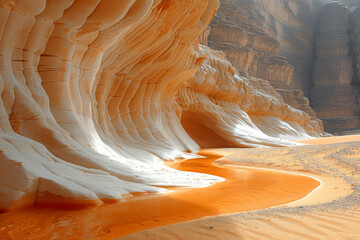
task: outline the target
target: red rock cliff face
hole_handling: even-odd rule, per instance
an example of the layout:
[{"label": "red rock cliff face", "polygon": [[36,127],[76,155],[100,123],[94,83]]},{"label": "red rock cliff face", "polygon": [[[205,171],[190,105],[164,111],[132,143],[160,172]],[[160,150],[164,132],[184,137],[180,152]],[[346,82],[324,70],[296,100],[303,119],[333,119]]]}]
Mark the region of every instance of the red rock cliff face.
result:
[{"label": "red rock cliff face", "polygon": [[247,79],[242,78],[224,57],[210,49],[198,45],[198,39],[209,23],[219,5],[216,0],[181,1],[177,0],[71,0],[67,1],[47,0],[23,0],[13,1],[1,0],[0,5],[1,26],[0,43],[0,120],[0,211],[36,204],[82,206],[121,199],[123,194],[134,192],[159,192],[163,189],[155,186],[207,186],[224,179],[218,177],[194,173],[179,172],[163,166],[162,159],[191,157],[185,151],[197,151],[200,147],[188,134],[181,125],[181,112],[190,113],[215,124],[207,126],[229,143],[239,146],[283,146],[295,144],[289,140],[321,136],[321,127],[306,114],[287,105],[271,92],[252,85]]}]

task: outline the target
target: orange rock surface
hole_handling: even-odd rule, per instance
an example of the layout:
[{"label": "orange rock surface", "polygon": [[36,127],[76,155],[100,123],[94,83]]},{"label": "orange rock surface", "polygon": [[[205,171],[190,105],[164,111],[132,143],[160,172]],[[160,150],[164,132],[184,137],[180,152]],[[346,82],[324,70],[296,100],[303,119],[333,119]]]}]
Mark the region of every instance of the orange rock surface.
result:
[{"label": "orange rock surface", "polygon": [[225,180],[221,177],[204,174],[178,171],[163,165],[162,159],[187,158],[195,156],[184,152],[196,152],[200,147],[188,134],[181,125],[181,112],[185,110],[201,117],[212,130],[236,146],[285,146],[297,144],[289,141],[321,136],[321,127],[311,124],[309,115],[290,107],[275,97],[252,86],[248,80],[239,76],[237,72],[225,58],[209,49],[198,45],[198,38],[208,25],[219,5],[217,0],[180,1],[176,0],[36,0],[0,0],[0,7],[0,198],[0,211],[35,205],[86,206],[100,204],[105,201],[115,201],[132,192],[164,192],[164,186],[190,186],[203,187]]}]

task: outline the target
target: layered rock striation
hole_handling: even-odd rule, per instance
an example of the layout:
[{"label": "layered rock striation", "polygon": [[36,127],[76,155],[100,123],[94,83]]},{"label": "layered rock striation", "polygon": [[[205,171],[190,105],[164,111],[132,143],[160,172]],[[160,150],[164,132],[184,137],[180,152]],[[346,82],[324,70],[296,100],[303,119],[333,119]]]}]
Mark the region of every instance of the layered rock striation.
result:
[{"label": "layered rock striation", "polygon": [[[221,0],[220,8],[211,24],[212,30],[209,36],[209,46],[225,52],[230,62],[238,69],[240,75],[251,79],[252,77],[269,81],[286,103],[309,114],[315,120],[319,117],[324,123],[326,131],[339,134],[347,130],[357,130],[360,126],[359,88],[360,83],[359,76],[359,24],[358,17],[360,5],[359,1],[345,0],[334,1],[330,0],[281,0],[277,1],[255,0]],[[254,80],[253,85],[258,84]]]},{"label": "layered rock striation", "polygon": [[351,13],[351,17],[350,21],[351,25],[350,32],[350,47],[353,64],[353,68],[354,72],[352,80],[352,85],[360,85],[360,5],[359,7],[352,11]]},{"label": "layered rock striation", "polygon": [[[38,205],[63,206],[84,206],[122,199],[122,195],[134,192],[161,192],[165,190],[159,186],[207,186],[224,179],[214,176],[178,171],[165,167],[161,160],[192,157],[188,152],[196,152],[200,147],[188,134],[181,124],[182,113],[193,119],[198,116],[212,132],[223,137],[225,142],[237,146],[284,146],[296,144],[289,140],[321,136],[321,127],[306,114],[290,107],[274,95],[271,88],[261,89],[268,83],[242,77],[221,54],[208,48],[199,46],[199,37],[207,27],[219,4],[216,0],[181,1],[177,0],[94,0],[44,1],[20,0],[16,1],[0,0],[1,29],[0,40],[0,155],[0,210],[4,211],[26,206]],[[283,74],[280,66],[278,73],[285,82],[289,73]],[[257,43],[260,48],[270,46],[259,39]],[[267,59],[267,54],[257,56]]]},{"label": "layered rock striation", "polygon": [[196,142],[203,148],[214,147],[250,147],[273,146],[284,146],[295,145],[289,140],[305,138],[309,136],[321,136],[323,126],[317,121],[312,119],[309,115],[286,104],[267,81],[255,78],[249,78],[241,77],[236,69],[226,59],[223,53],[213,50],[205,46],[201,46],[201,50],[207,52],[208,55],[199,71],[181,87],[177,94],[177,102],[182,110],[182,122],[185,129]]},{"label": "layered rock striation", "polygon": [[[224,51],[228,57],[229,61],[239,70],[242,76],[248,76],[269,81],[271,84],[284,99],[286,103],[296,108],[303,110],[316,119],[316,115],[309,105],[309,100],[301,91],[294,88],[303,89],[308,93],[311,87],[312,73],[313,47],[312,43],[313,39],[313,24],[307,24],[315,21],[312,12],[314,7],[310,6],[308,3],[286,2],[281,1],[281,3],[271,1],[251,0],[222,0],[220,8],[211,24],[212,30],[209,36],[209,46]],[[288,62],[284,55],[291,59],[296,68]]]},{"label": "layered rock striation", "polygon": [[313,108],[324,122],[326,130],[332,132],[360,127],[359,108],[359,103],[358,99],[359,93],[359,89],[353,79],[354,74],[353,67],[353,63],[351,55],[349,51],[349,38],[350,22],[349,20],[350,12],[348,8],[337,3],[330,3],[325,5],[320,14],[318,30],[316,41],[316,50],[317,58],[314,64],[314,68],[313,77],[314,85],[311,98]]},{"label": "layered rock striation", "polygon": [[[280,48],[278,55],[286,57],[286,61],[294,67],[293,73],[289,85],[292,89],[297,89],[304,92],[304,96],[310,97],[310,90],[312,86],[312,72],[315,48],[314,43],[314,34],[316,30],[316,24],[319,7],[317,1],[311,0],[279,0],[275,1],[259,0],[254,0],[256,7],[260,13],[264,16],[266,33],[279,42]],[[290,91],[285,86],[278,89],[283,89],[288,92]],[[287,93],[297,95],[297,93]],[[288,99],[285,95],[284,99]],[[290,99],[295,100],[295,98]]]},{"label": "layered rock striation", "polygon": [[278,41],[270,36],[265,31],[265,19],[256,8],[254,0],[223,0],[219,10],[211,24],[212,30],[209,39],[209,46],[216,49],[219,49],[225,52],[229,59],[242,75],[246,76],[250,76],[262,79],[289,84],[291,80],[293,71],[293,67],[287,63],[284,57],[277,56],[277,52],[281,49]]},{"label": "layered rock striation", "polygon": [[207,26],[218,7],[218,2],[213,0],[183,1],[157,0],[117,1],[106,0],[82,1],[5,1],[1,2],[1,69],[1,94],[0,111],[1,115],[0,162],[0,210],[6,210],[31,205],[86,205],[121,199],[123,194],[148,191],[157,192],[163,190],[152,186],[205,186],[223,179],[217,177],[177,171],[164,167],[159,160],[186,156],[182,151],[195,150],[199,147],[184,131],[174,109],[174,97],[178,86],[197,71],[204,59],[199,52],[193,50],[193,43]]}]

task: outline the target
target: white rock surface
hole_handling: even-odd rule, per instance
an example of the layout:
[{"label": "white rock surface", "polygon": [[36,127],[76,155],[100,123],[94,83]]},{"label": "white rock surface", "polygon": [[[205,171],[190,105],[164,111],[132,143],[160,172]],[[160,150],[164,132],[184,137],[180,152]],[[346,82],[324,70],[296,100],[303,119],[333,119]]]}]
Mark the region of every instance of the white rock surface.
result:
[{"label": "white rock surface", "polygon": [[[187,135],[180,122],[181,109],[174,99],[180,88],[201,68],[197,75],[225,74],[223,83],[216,83],[210,92],[201,92],[197,111],[212,115],[217,121],[216,130],[231,141],[249,146],[270,145],[289,145],[290,141],[278,139],[290,133],[294,138],[320,134],[318,130],[308,124],[310,118],[305,114],[290,108],[283,103],[252,88],[249,82],[229,73],[233,71],[226,61],[202,64],[205,59],[204,52],[198,50],[197,39],[209,23],[218,7],[218,0],[119,0],[0,0],[0,210],[4,211],[35,204],[64,205],[82,205],[97,204],[107,200],[121,199],[121,195],[133,192],[159,192],[164,190],[155,186],[207,186],[224,179],[218,177],[195,173],[180,172],[163,166],[161,159],[185,158],[193,156],[184,151],[195,151],[200,147]],[[184,94],[183,98],[196,95],[188,89],[181,88]],[[219,63],[225,64],[226,71],[217,72]],[[216,96],[216,105],[208,101],[209,96]],[[284,130],[279,131],[278,124],[282,124]],[[259,115],[267,115],[262,119]],[[213,111],[206,109],[211,106]]]}]

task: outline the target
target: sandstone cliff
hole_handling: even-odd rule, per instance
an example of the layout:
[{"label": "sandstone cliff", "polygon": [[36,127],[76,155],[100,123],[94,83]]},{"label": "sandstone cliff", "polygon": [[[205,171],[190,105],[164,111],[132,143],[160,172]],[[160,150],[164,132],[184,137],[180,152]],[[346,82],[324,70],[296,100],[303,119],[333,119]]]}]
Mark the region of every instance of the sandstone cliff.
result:
[{"label": "sandstone cliff", "polygon": [[205,46],[201,46],[201,50],[205,51],[208,55],[199,71],[181,87],[177,94],[177,102],[183,111],[182,121],[185,129],[196,142],[202,147],[248,147],[271,146],[284,146],[295,145],[288,140],[307,138],[311,136],[321,136],[322,128],[318,121],[312,120],[310,116],[299,110],[295,109],[284,103],[283,99],[278,95],[267,81],[255,78],[249,78],[241,77],[236,69],[229,63],[221,52],[212,50]]},{"label": "sandstone cliff", "polygon": [[[314,17],[313,12],[315,8],[311,3],[313,1],[275,1],[247,0],[222,0],[220,8],[211,24],[212,30],[209,37],[209,46],[224,51],[230,60],[243,76],[248,76],[268,80],[271,84],[284,99],[287,104],[305,111],[315,119],[316,115],[309,105],[309,101],[300,90],[305,90],[307,97],[312,85],[313,38],[314,32]],[[292,66],[285,57],[292,61]]]},{"label": "sandstone cliff", "polygon": [[[176,171],[164,166],[161,159],[185,158],[193,156],[184,151],[196,152],[200,146],[187,134],[181,124],[181,113],[200,116],[208,122],[207,127],[231,144],[238,146],[282,146],[295,144],[288,140],[321,136],[321,127],[306,114],[287,105],[279,98],[272,96],[271,87],[267,91],[255,86],[265,86],[266,82],[259,80],[250,81],[238,75],[236,70],[220,54],[198,44],[199,37],[206,28],[219,5],[216,0],[181,1],[177,0],[90,0],[72,0],[66,1],[46,0],[0,0],[1,27],[0,44],[0,89],[1,93],[0,110],[1,117],[0,126],[0,211],[31,205],[68,205],[83,206],[121,199],[123,194],[134,192],[158,192],[164,190],[156,186],[206,186],[224,179],[214,176]],[[279,64],[276,72],[286,81],[288,73],[283,73],[283,68],[292,68],[281,59],[277,57]],[[258,42],[259,48],[271,46],[276,52],[277,44]],[[259,54],[259,58],[267,59],[267,55]],[[246,66],[256,71],[255,67]]]},{"label": "sandstone cliff", "polygon": [[315,47],[314,44],[314,38],[316,29],[319,6],[315,0],[279,0],[275,1],[259,0],[255,0],[255,3],[258,10],[265,18],[265,31],[280,43],[280,50],[278,55],[286,57],[286,61],[294,67],[293,75],[290,81],[289,86],[304,92],[306,97],[310,97],[310,90],[312,86],[312,73]]},{"label": "sandstone cliff", "polygon": [[[360,2],[351,0],[280,0],[276,1],[258,0],[221,0],[220,8],[211,24],[212,30],[209,36],[209,47],[224,51],[230,61],[240,72],[240,76],[260,78],[269,81],[285,102],[293,107],[306,112],[315,120],[319,117],[324,122],[325,130],[334,133],[339,133],[360,128],[360,117],[359,94],[360,90],[359,69],[359,23],[358,19]],[[344,11],[329,10],[329,6],[337,6]]]},{"label": "sandstone cliff", "polygon": [[[351,28],[350,19],[350,12],[348,8],[337,3],[329,3],[322,8],[320,15],[318,29],[316,39],[316,50],[317,58],[314,64],[314,68],[313,77],[314,85],[311,98],[313,107],[320,118],[324,121],[325,129],[331,132],[339,132],[348,129],[352,129],[360,127],[359,106],[358,95],[359,97],[359,88],[357,85],[357,66],[353,64],[353,59],[356,63],[357,56],[355,42],[352,46],[352,51],[350,52],[350,41],[349,34],[350,30],[358,26]],[[352,18],[356,23],[356,13]]]},{"label": "sandstone cliff", "polygon": [[3,1],[1,3],[1,85],[1,111],[0,209],[10,209],[33,204],[66,205],[81,205],[96,204],[102,201],[120,199],[122,195],[130,192],[157,191],[162,190],[151,186],[182,185],[207,185],[222,179],[193,173],[183,173],[164,167],[158,160],[185,156],[181,151],[197,149],[197,144],[188,137],[175,113],[172,100],[176,92],[176,86],[196,72],[201,65],[203,57],[197,52],[192,50],[193,43],[208,24],[219,3],[213,0],[183,1],[117,1],[106,0],[82,1]]}]

